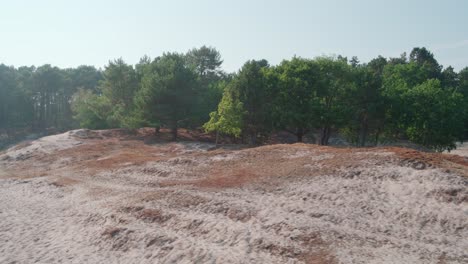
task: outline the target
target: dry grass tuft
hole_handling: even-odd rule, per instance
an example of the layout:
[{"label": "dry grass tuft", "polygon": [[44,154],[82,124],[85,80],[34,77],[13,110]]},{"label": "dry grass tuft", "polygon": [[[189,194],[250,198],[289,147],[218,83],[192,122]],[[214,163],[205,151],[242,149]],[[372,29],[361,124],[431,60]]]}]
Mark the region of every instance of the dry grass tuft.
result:
[{"label": "dry grass tuft", "polygon": [[51,185],[58,187],[64,187],[73,185],[79,183],[79,181],[74,179],[72,179],[68,177],[61,177],[56,180],[52,182],[51,181]]},{"label": "dry grass tuft", "polygon": [[115,237],[122,232],[126,230],[125,228],[113,227],[107,227],[102,233],[101,235],[108,238],[111,238]]},{"label": "dry grass tuft", "polygon": [[143,210],[139,212],[136,214],[137,218],[138,218],[146,222],[153,223],[163,223],[167,221],[172,218],[172,215],[165,215],[161,210],[155,209],[143,209]]}]

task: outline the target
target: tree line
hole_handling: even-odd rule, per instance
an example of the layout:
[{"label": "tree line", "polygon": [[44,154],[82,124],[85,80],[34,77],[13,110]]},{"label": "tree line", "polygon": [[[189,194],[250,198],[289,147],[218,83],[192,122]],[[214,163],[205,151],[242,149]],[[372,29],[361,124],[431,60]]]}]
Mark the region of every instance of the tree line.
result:
[{"label": "tree line", "polygon": [[13,68],[0,63],[0,130],[1,134],[6,134],[13,133],[18,130],[25,129],[32,131],[41,131],[52,128],[62,130],[74,128],[78,125],[73,118],[73,113],[71,109],[71,100],[74,93],[80,89],[85,89],[90,91],[97,92],[98,83],[102,78],[102,72],[91,66],[82,66],[72,69],[62,69],[49,65]]},{"label": "tree line", "polygon": [[111,61],[101,70],[88,65],[70,69],[60,69],[49,65],[17,68],[0,65],[0,129],[7,131],[22,129],[41,130],[52,128],[63,130],[79,127],[98,129],[123,127],[132,128],[151,126],[158,130],[162,127],[170,128],[175,141],[179,127],[194,128],[203,127],[206,131],[239,138],[250,144],[261,144],[277,131],[289,131],[300,143],[306,135],[315,137],[316,144],[329,145],[331,136],[338,134],[357,146],[375,145],[386,140],[405,139],[438,151],[455,149],[455,143],[468,137],[468,67],[456,73],[452,67],[443,68],[426,48],[414,48],[409,55],[405,53],[396,58],[385,58],[380,56],[366,63],[361,63],[355,56],[350,59],[341,56],[309,58],[294,57],[272,66],[265,60],[249,60],[237,73],[227,73],[221,70],[222,60],[221,55],[215,48],[203,46],[184,53],[166,53],[153,59],[145,56],[135,65],[126,64],[121,58]]}]

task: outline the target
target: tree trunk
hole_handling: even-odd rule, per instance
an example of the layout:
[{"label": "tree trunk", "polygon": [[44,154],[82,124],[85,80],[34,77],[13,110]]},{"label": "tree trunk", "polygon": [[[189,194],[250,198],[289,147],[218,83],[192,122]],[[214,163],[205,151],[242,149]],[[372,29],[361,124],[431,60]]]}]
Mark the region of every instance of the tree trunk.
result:
[{"label": "tree trunk", "polygon": [[50,94],[48,91],[46,94],[45,117],[44,121],[45,129],[49,128],[52,124],[51,111],[51,101]]},{"label": "tree trunk", "polygon": [[256,143],[256,133],[251,133],[249,136],[249,145],[253,145],[252,146],[256,145],[257,141]]},{"label": "tree trunk", "polygon": [[178,125],[177,121],[176,121],[173,126],[171,130],[172,136],[172,141],[177,141],[177,140],[178,132],[177,134],[178,129]]},{"label": "tree trunk", "polygon": [[303,142],[304,131],[303,128],[297,128],[296,133],[297,138],[297,142]]},{"label": "tree trunk", "polygon": [[378,128],[375,136],[375,144],[377,147],[378,144],[381,131],[380,128]]},{"label": "tree trunk", "polygon": [[2,102],[1,101],[2,107],[1,105],[0,120],[0,127],[3,128],[7,126],[6,115],[7,109],[6,111],[7,106],[6,103]]},{"label": "tree trunk", "polygon": [[215,145],[218,146],[219,136],[219,130],[216,130],[216,132]]},{"label": "tree trunk", "polygon": [[365,118],[361,121],[361,125],[359,139],[359,146],[364,147],[366,143],[368,131],[368,122],[367,118]]},{"label": "tree trunk", "polygon": [[40,100],[39,118],[39,128],[41,131],[42,132],[45,126],[44,124],[45,122],[45,110],[46,112],[45,103],[45,97],[44,93],[41,93],[40,96],[41,97]]},{"label": "tree trunk", "polygon": [[329,127],[327,127],[327,133],[325,139],[325,144],[323,145],[327,145],[329,144],[329,140],[331,133],[331,128]]},{"label": "tree trunk", "polygon": [[328,126],[326,126],[322,128],[321,134],[320,145],[328,145],[328,143],[330,136],[331,128]]},{"label": "tree trunk", "polygon": [[158,136],[160,132],[160,126],[156,126],[155,129],[155,136]]}]

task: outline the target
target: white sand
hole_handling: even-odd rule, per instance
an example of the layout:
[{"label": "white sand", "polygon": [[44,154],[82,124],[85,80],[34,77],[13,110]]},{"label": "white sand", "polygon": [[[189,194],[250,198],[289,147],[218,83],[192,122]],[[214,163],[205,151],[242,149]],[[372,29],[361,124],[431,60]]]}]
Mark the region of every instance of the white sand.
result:
[{"label": "white sand", "polygon": [[468,142],[465,142],[465,143],[457,145],[457,149],[451,151],[450,153],[453,154],[459,155],[461,156],[468,157]]},{"label": "white sand", "polygon": [[[326,252],[324,257],[313,259],[308,263],[331,263],[332,259],[338,263],[468,263],[468,203],[462,199],[468,194],[466,178],[437,169],[418,170],[390,164],[350,169],[335,175],[325,175],[283,181],[272,188],[266,189],[258,185],[224,189],[201,189],[189,185],[166,187],[157,186],[163,180],[193,179],[201,176],[194,170],[207,168],[217,162],[235,162],[243,157],[244,151],[222,153],[209,158],[186,155],[205,151],[205,145],[191,145],[179,144],[182,156],[166,160],[102,172],[97,177],[88,177],[85,171],[72,174],[62,171],[52,176],[24,180],[0,179],[0,263],[304,263],[301,257],[306,253],[313,256]],[[62,135],[55,138],[44,138],[23,149],[9,150],[7,154],[13,156],[26,151],[51,151],[75,146],[77,141],[69,136]],[[78,180],[78,184],[62,187],[49,184],[58,177],[66,177]],[[284,150],[284,160],[293,160],[308,154],[304,150],[292,151]],[[330,153],[315,157],[306,167],[312,172],[320,168],[313,162],[334,157]],[[161,213],[150,219],[139,217],[145,209]],[[393,154],[385,152],[380,156],[391,159]]]},{"label": "white sand", "polygon": [[27,146],[19,148],[16,146],[7,149],[4,155],[6,155],[13,159],[26,159],[30,157],[34,154],[43,153],[51,153],[55,151],[70,148],[82,144],[82,142],[76,139],[73,135],[78,132],[78,133],[82,130],[74,130],[61,134],[44,137],[26,144]]}]

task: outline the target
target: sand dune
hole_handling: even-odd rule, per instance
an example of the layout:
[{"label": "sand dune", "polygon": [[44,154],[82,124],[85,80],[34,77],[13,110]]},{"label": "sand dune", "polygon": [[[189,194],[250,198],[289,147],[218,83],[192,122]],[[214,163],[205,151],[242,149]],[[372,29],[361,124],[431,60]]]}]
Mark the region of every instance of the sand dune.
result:
[{"label": "sand dune", "polygon": [[302,144],[268,146],[239,150],[213,149],[211,144],[191,141],[175,143],[159,142],[148,144],[144,130],[135,135],[122,134],[118,131],[94,131],[78,130],[17,146],[0,154],[0,263],[468,263],[468,159],[457,155],[425,153],[401,148],[343,149]]}]

